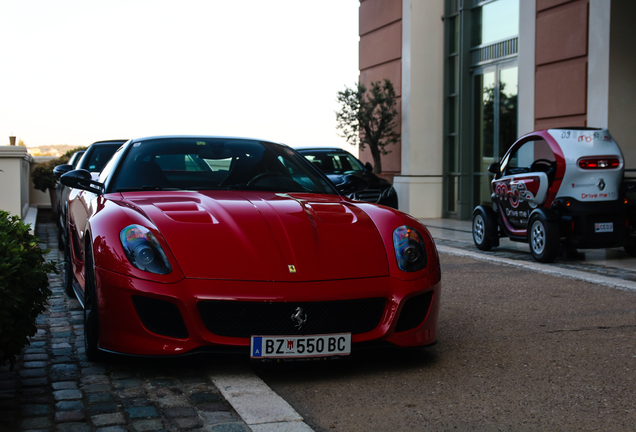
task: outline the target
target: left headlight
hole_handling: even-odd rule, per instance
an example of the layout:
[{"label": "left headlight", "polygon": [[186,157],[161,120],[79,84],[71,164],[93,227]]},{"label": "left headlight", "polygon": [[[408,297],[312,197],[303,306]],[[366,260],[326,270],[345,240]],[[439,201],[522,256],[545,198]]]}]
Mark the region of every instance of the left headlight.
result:
[{"label": "left headlight", "polygon": [[408,226],[404,225],[395,229],[393,233],[393,243],[398,267],[405,272],[412,272],[420,270],[426,267],[427,259],[426,247],[421,235],[419,232]]},{"label": "left headlight", "polygon": [[171,273],[172,269],[168,260],[161,246],[154,235],[146,228],[140,225],[129,225],[120,232],[120,240],[128,260],[138,269],[152,273],[159,274],[167,274]]}]

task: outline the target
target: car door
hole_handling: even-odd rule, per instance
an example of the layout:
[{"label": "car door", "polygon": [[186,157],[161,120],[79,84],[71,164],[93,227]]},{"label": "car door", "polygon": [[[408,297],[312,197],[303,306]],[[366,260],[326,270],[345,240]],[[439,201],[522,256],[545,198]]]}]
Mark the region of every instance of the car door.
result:
[{"label": "car door", "polygon": [[550,185],[554,180],[554,176],[556,172],[556,158],[545,140],[540,138],[521,141],[515,144],[504,157],[500,170],[500,175],[493,180],[493,190],[498,206],[499,215],[512,235],[525,237],[530,214],[535,208],[543,206],[547,199]]}]

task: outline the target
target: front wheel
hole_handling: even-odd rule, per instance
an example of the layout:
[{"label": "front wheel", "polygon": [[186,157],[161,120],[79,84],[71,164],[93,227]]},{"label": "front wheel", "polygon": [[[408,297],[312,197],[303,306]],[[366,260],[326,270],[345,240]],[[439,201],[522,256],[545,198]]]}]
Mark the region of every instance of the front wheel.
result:
[{"label": "front wheel", "polygon": [[[477,248],[484,251],[489,251],[494,247],[498,246],[498,236],[494,212],[488,207],[478,207],[474,212],[472,228],[473,239]],[[496,242],[493,241],[494,238]]]},{"label": "front wheel", "polygon": [[554,261],[557,257],[559,245],[559,240],[558,227],[556,222],[547,220],[543,214],[537,213],[531,217],[529,224],[528,239],[531,253],[536,261],[544,263],[549,263]]}]

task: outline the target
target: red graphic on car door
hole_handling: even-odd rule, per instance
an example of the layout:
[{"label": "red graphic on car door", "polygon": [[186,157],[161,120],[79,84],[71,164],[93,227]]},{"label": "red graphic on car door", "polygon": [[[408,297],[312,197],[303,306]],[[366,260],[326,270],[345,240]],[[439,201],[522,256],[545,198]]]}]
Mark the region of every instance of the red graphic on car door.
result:
[{"label": "red graphic on car door", "polygon": [[500,214],[507,226],[515,230],[526,230],[529,216],[533,209],[543,204],[547,198],[548,180],[546,173],[539,172],[537,173],[527,173],[509,176],[493,181],[494,192],[496,196]]}]

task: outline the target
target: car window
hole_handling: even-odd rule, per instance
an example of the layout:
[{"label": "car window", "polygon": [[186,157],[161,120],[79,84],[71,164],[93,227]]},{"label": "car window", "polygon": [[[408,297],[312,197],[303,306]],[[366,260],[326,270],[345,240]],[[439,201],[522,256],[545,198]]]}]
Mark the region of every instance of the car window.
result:
[{"label": "car window", "polygon": [[91,145],[80,162],[81,167],[91,172],[100,172],[113,155],[122,144],[102,144],[98,145]]},{"label": "car window", "polygon": [[504,163],[507,163],[505,174],[510,175],[522,173],[526,172],[530,172],[534,162],[538,160],[544,160],[555,164],[556,160],[554,154],[545,140],[541,139],[529,141],[520,146],[516,151],[513,151]]},{"label": "car window", "polygon": [[343,152],[323,152],[325,151],[313,153],[303,152],[304,156],[317,167],[327,174],[341,174],[358,171],[364,171],[364,166],[351,154]]},{"label": "car window", "polygon": [[249,140],[218,138],[166,138],[154,139],[133,143],[124,160],[118,175],[110,189],[117,191],[167,189],[206,190],[264,190],[282,192],[307,192],[336,194],[331,184],[313,170],[307,161],[288,147],[276,144]]}]

